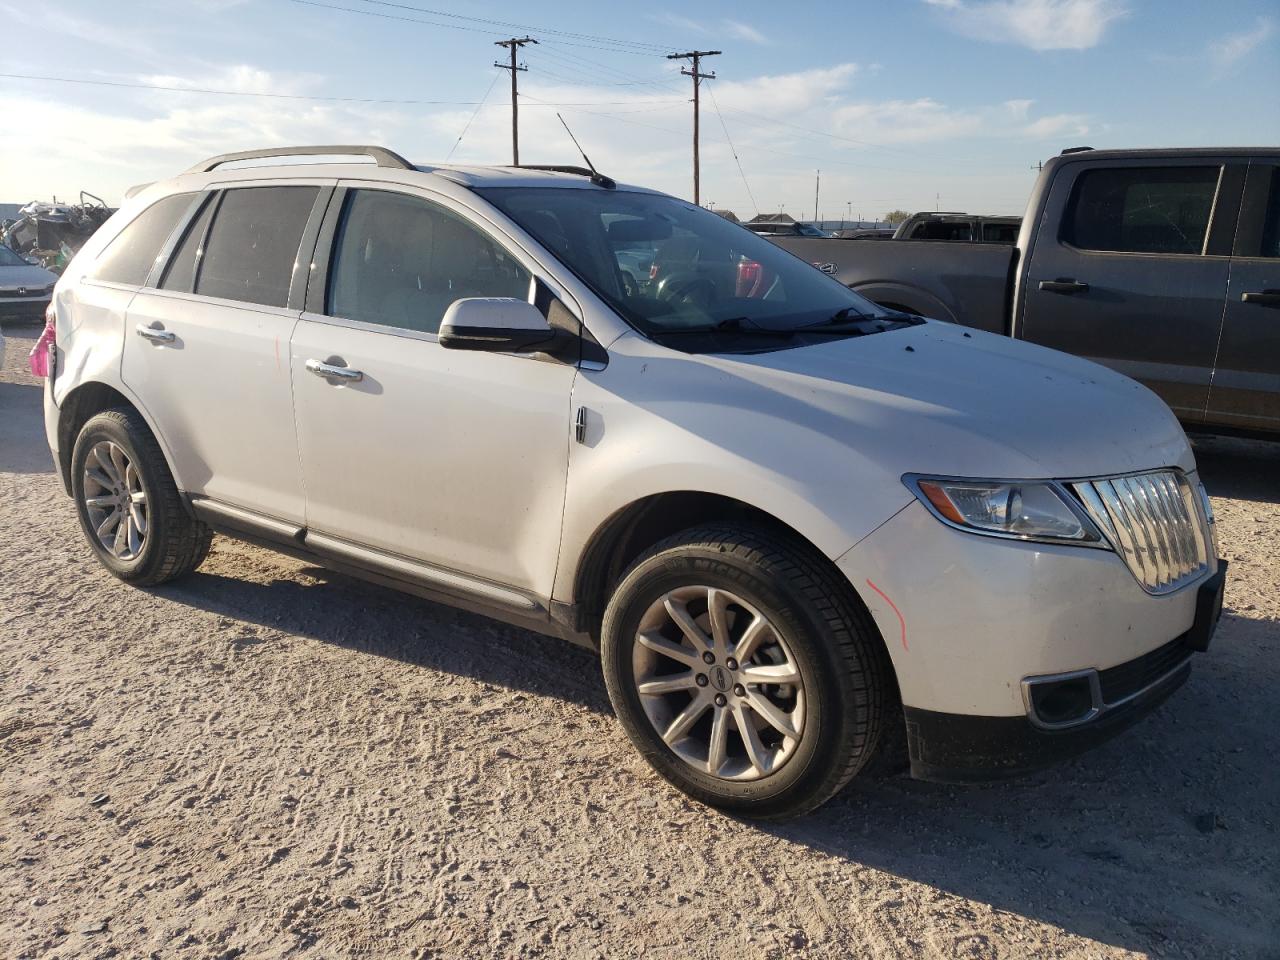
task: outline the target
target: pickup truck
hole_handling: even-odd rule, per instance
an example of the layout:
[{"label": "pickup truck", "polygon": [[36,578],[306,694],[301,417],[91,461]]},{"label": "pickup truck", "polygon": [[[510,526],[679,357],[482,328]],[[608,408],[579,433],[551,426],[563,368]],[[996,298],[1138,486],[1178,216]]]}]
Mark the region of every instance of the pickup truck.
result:
[{"label": "pickup truck", "polygon": [[1089,358],[1141,381],[1161,397],[1188,429],[1280,437],[1280,148],[1203,148],[1116,150],[1074,148],[1047,162],[1032,192],[1016,244],[939,242],[885,243],[880,241],[771,238],[774,242],[880,304],[907,312],[1007,335]]}]

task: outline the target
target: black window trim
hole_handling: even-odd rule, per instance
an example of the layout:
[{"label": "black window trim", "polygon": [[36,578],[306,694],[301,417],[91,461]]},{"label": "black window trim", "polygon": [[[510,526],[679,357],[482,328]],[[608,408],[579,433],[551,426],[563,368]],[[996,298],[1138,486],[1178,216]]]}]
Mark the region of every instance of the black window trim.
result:
[{"label": "black window trim", "polygon": [[[531,275],[530,290],[525,300],[537,306],[548,316],[551,302],[557,302],[568,312],[584,340],[591,337],[581,319],[573,297],[558,282],[548,283],[544,276],[548,272],[537,257],[486,218],[482,220],[469,208],[446,196],[427,191],[415,185],[386,181],[344,181],[335,187],[316,235],[301,307],[308,320],[353,328],[375,333],[431,342],[439,342],[435,333],[327,314],[329,289],[333,273],[336,237],[348,207],[349,196],[357,191],[375,191],[413,198],[437,207],[462,220],[505,251]],[[517,355],[527,359],[540,359],[542,354]]]},{"label": "black window trim", "polygon": [[[1269,204],[1280,204],[1280,197],[1271,197],[1272,180],[1280,176],[1280,157],[1253,158],[1249,164],[1243,190],[1234,246],[1231,253],[1233,259],[1275,264],[1280,263],[1280,258],[1261,255]],[[1280,179],[1276,185],[1280,189]]]},{"label": "black window trim", "polygon": [[[1201,157],[1164,160],[1149,158],[1118,159],[1104,164],[1099,162],[1073,164],[1066,197],[1060,210],[1054,239],[1058,245],[1079,256],[1100,257],[1192,259],[1226,259],[1230,257],[1230,239],[1234,231],[1235,216],[1239,208],[1239,192],[1232,196],[1233,178],[1228,174],[1232,169],[1243,170],[1242,161],[1225,157]],[[1086,174],[1099,170],[1165,168],[1175,167],[1218,167],[1218,176],[1201,250],[1197,253],[1176,253],[1148,251],[1112,251],[1083,248],[1068,242],[1064,236],[1079,182]],[[1222,236],[1226,237],[1226,251],[1222,253]]]},{"label": "black window trim", "polygon": [[[302,254],[314,248],[314,237],[335,188],[331,181],[302,181],[248,180],[225,185],[216,185],[196,192],[201,199],[184,216],[162,250],[165,256],[157,261],[144,286],[157,294],[263,312],[296,315],[303,309],[302,296],[309,270],[300,271],[299,266],[311,263]],[[273,187],[292,187],[315,188],[317,193],[303,230],[295,256],[285,306],[279,306],[196,293],[204,257],[198,257],[194,266],[191,290],[164,289],[158,286],[164,279],[189,225],[211,205],[210,216],[203,229],[199,250],[203,252],[225,196],[232,190]]]}]

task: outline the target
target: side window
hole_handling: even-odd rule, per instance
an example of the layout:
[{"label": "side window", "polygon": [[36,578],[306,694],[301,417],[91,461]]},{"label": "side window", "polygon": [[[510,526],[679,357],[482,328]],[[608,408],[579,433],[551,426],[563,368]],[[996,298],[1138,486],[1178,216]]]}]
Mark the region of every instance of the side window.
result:
[{"label": "side window", "polygon": [[289,286],[302,234],[318,193],[318,188],[309,186],[272,186],[228,189],[219,206],[202,256],[195,289],[196,294],[277,307],[286,307]]},{"label": "side window", "polygon": [[1220,175],[1220,167],[1169,166],[1148,168],[1130,167],[1088,170],[1076,180],[1063,224],[1061,240],[1081,249],[1101,251],[1201,255]]},{"label": "side window", "polygon": [[1280,165],[1273,169],[1271,179],[1267,212],[1263,232],[1260,256],[1268,258],[1280,258]]},{"label": "side window", "polygon": [[94,266],[90,275],[95,279],[133,285],[143,285],[161,249],[192,202],[194,194],[184,193],[170,196],[160,200],[146,209],[127,225],[109,244]]},{"label": "side window", "polygon": [[189,225],[172,256],[159,285],[161,289],[174,290],[188,293],[193,292],[195,275],[202,250],[201,246],[216,202],[216,197],[209,197],[200,213]]},{"label": "side window", "polygon": [[326,308],[328,315],[404,329],[436,333],[446,311],[455,300],[470,297],[507,297],[527,300],[532,275],[476,227],[442,207],[413,196],[380,190],[354,190],[348,197],[334,245]]}]

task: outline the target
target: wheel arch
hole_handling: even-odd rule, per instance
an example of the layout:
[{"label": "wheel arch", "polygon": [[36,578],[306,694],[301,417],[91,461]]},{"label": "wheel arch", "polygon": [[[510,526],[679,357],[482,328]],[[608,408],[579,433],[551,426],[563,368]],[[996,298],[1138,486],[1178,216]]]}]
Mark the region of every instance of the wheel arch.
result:
[{"label": "wheel arch", "polygon": [[127,409],[137,414],[144,422],[161,449],[171,474],[182,488],[169,450],[149,417],[141,407],[117,387],[102,381],[87,381],[73,388],[62,400],[59,409],[57,428],[59,474],[68,497],[72,494],[71,463],[75,442],[85,423],[97,414],[109,409]]},{"label": "wheel arch", "polygon": [[894,309],[901,309],[920,316],[952,322],[958,322],[953,310],[940,299],[929,292],[913,286],[893,282],[873,281],[851,285],[851,289],[876,303]]}]

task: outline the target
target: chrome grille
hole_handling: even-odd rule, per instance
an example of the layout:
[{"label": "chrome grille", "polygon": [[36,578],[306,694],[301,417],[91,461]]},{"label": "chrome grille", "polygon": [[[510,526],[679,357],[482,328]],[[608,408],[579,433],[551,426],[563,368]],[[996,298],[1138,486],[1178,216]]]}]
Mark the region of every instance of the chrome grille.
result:
[{"label": "chrome grille", "polygon": [[1174,470],[1161,470],[1142,474],[1081,482],[1071,484],[1090,516],[1107,537],[1144,589],[1153,595],[1171,592],[1206,570],[1210,559],[1206,516],[1202,512],[1197,494],[1184,474]]}]

